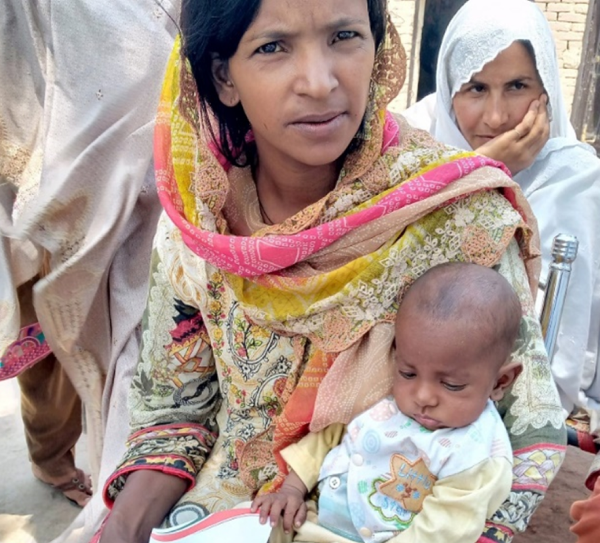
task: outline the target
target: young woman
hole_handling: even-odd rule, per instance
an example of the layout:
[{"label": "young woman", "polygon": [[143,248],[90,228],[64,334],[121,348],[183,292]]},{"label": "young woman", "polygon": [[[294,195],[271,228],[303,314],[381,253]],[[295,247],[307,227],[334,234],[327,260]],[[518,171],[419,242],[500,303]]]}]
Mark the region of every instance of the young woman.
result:
[{"label": "young woman", "polygon": [[[600,162],[592,148],[577,141],[569,121],[562,97],[555,48],[551,30],[543,14],[535,4],[526,0],[510,0],[500,3],[470,0],[461,9],[450,23],[441,46],[437,72],[437,92],[407,111],[405,116],[411,124],[424,128],[441,141],[465,149],[472,149],[505,162],[509,167],[532,207],[539,224],[544,264],[542,278],[547,273],[553,239],[559,232],[576,235],[580,243],[578,257],[574,265],[552,367],[566,417],[576,408],[585,408],[591,415],[592,431],[600,431],[600,376],[597,371],[600,321],[600,183]],[[548,124],[549,140],[545,142],[544,124]]]},{"label": "young woman", "polygon": [[288,470],[278,451],[307,434],[337,422],[345,423],[391,390],[393,324],[399,294],[429,267],[445,261],[471,261],[500,269],[517,291],[524,309],[524,324],[514,356],[522,362],[525,373],[500,406],[515,452],[516,478],[511,497],[485,526],[488,541],[505,541],[524,527],[563,458],[565,434],[558,397],[549,371],[530,290],[537,283],[534,232],[528,225],[529,209],[517,186],[491,160],[444,146],[386,113],[386,106],[402,85],[406,61],[395,29],[387,23],[385,0],[308,0],[301,3],[276,0],[196,0],[183,4],[182,41],[177,41],[167,71],[156,127],[155,158],[158,189],[165,210],[156,235],[149,299],[144,322],[142,354],[131,394],[132,431],[126,456],[105,487],[105,498],[112,511],[100,535],[102,543],[147,541],[152,526],[187,522],[277,488]]}]

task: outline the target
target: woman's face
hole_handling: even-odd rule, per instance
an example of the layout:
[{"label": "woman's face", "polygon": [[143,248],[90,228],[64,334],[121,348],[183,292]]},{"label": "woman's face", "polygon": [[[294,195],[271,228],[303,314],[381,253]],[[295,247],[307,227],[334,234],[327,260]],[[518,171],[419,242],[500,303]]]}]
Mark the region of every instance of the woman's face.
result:
[{"label": "woman's face", "polygon": [[226,64],[214,63],[213,73],[222,103],[229,106],[241,103],[252,127],[260,158],[281,161],[293,166],[319,166],[331,164],[343,154],[358,130],[366,109],[375,50],[366,0],[263,0],[257,16],[242,38],[235,54]]},{"label": "woman's face", "polygon": [[516,127],[524,117],[531,103],[543,94],[544,90],[532,57],[524,45],[518,42],[514,42],[460,88],[453,98],[453,107],[459,129],[473,150],[476,149],[497,136]]}]

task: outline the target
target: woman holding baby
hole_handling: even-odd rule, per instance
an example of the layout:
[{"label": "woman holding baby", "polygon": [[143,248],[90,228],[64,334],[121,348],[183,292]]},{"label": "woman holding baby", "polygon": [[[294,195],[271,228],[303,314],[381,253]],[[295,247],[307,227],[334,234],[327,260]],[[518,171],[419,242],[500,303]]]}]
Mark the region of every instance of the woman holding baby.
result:
[{"label": "woman holding baby", "polygon": [[[497,408],[512,447],[513,478],[509,496],[481,527],[481,541],[505,541],[524,529],[562,461],[565,446],[564,419],[543,344],[532,297],[539,279],[537,232],[531,210],[520,189],[500,163],[438,142],[385,110],[404,82],[405,56],[383,0],[310,0],[302,3],[273,0],[206,0],[183,3],[182,31],[169,61],[157,121],[154,153],[158,188],[164,210],[155,240],[149,297],[144,321],[142,353],[130,397],[132,427],[127,454],[104,488],[105,501],[113,509],[98,536],[101,542],[146,542],[154,525],[181,525],[279,489],[289,473],[282,451],[310,433],[348,422],[389,395],[395,382],[394,323],[400,300],[411,284],[429,269],[447,262],[468,262],[497,270],[515,291],[522,315],[510,361],[520,368],[521,376],[505,390]],[[325,541],[344,540],[330,532]]]}]

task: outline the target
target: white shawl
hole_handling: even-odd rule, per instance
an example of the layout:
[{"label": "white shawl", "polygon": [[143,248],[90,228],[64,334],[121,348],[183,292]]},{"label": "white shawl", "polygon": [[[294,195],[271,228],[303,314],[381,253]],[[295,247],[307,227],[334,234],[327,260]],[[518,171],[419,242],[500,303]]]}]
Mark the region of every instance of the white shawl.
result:
[{"label": "white shawl", "polygon": [[552,367],[566,413],[570,413],[576,405],[588,409],[592,416],[592,430],[600,431],[600,377],[597,373],[600,330],[600,161],[590,146],[578,142],[569,120],[561,92],[556,52],[551,30],[543,14],[535,4],[527,0],[469,0],[452,20],[443,38],[437,69],[437,92],[425,98],[407,110],[404,115],[411,124],[428,131],[442,142],[466,149],[472,149],[457,128],[451,100],[461,86],[516,40],[528,40],[532,45],[536,59],[536,65],[549,99],[551,117],[550,139],[531,166],[514,176],[530,202],[539,222],[544,263],[543,278],[547,272],[552,242],[555,235],[561,232],[576,235],[580,242],[578,258],[575,262]]}]

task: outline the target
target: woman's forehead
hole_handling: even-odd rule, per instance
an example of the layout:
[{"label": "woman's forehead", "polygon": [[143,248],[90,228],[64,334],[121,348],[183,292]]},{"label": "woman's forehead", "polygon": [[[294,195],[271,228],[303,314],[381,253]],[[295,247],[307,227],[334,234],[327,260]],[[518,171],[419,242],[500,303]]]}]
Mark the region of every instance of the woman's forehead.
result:
[{"label": "woman's forehead", "polygon": [[367,0],[304,0],[300,2],[296,0],[262,0],[257,16],[248,29],[244,38],[250,40],[262,38],[261,34],[279,33],[283,35],[291,35],[309,30],[329,30],[345,24],[369,24],[369,16]]},{"label": "woman's forehead", "polygon": [[449,98],[454,95],[464,83],[468,82],[474,74],[478,73],[500,53],[516,42],[528,42],[535,59],[534,65],[541,81],[547,90],[554,88],[555,82],[551,81],[556,67],[553,37],[549,26],[541,10],[532,2],[524,0],[504,0],[500,2],[485,0],[471,0],[464,5],[451,22],[445,34],[441,49],[439,66],[446,75],[449,94]]},{"label": "woman's forehead", "polygon": [[516,80],[532,79],[539,82],[539,75],[535,64],[535,60],[525,45],[519,41],[515,41],[508,47],[500,52],[495,58],[484,65],[482,70],[472,75],[469,81],[474,81],[496,83],[503,83]]}]

